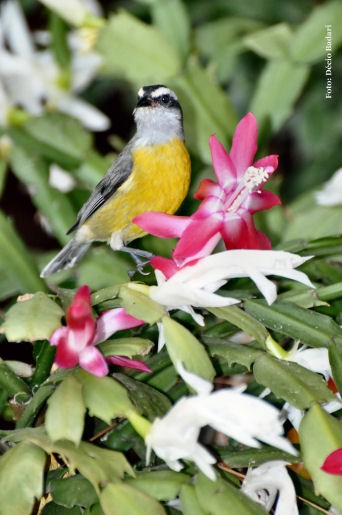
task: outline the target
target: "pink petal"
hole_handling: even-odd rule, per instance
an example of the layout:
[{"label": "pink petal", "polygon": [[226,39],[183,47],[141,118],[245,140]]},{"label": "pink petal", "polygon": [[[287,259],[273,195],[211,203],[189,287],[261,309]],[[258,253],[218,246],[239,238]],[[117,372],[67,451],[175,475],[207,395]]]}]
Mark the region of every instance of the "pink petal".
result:
[{"label": "pink petal", "polygon": [[254,167],[259,168],[272,168],[274,172],[277,169],[278,165],[278,155],[270,155],[262,158],[257,161],[253,164]]},{"label": "pink petal", "polygon": [[328,473],[336,475],[342,475],[342,448],[339,448],[328,455],[323,464],[321,467],[322,470]]},{"label": "pink petal", "polygon": [[79,352],[72,347],[69,343],[68,339],[69,331],[67,328],[60,328],[65,330],[64,335],[60,329],[56,330],[61,332],[56,338],[52,337],[50,342],[54,341],[53,345],[57,345],[56,355],[54,360],[57,365],[62,368],[71,368],[75,366],[79,363]]},{"label": "pink petal", "polygon": [[180,237],[182,233],[190,222],[190,217],[184,216],[178,216],[155,212],[147,212],[133,218],[133,222],[141,227],[147,232],[154,235],[167,238]]},{"label": "pink petal", "polygon": [[227,249],[270,249],[271,247],[269,240],[262,232],[256,230],[252,217],[247,210],[243,214],[227,216],[222,227],[222,235]]},{"label": "pink petal", "polygon": [[61,340],[62,340],[66,339],[69,331],[70,330],[66,327],[64,326],[59,328],[54,331],[50,338],[50,344],[54,346],[58,346]]},{"label": "pink petal", "polygon": [[159,270],[162,272],[166,279],[170,278],[175,273],[179,270],[175,262],[171,259],[166,258],[158,256],[154,256],[150,261],[151,266],[155,269]]},{"label": "pink petal", "polygon": [[72,324],[91,316],[91,299],[90,290],[87,285],[82,285],[77,291],[67,312],[67,317],[68,325],[72,325]]},{"label": "pink petal", "polygon": [[96,330],[93,342],[94,345],[104,341],[115,332],[120,330],[132,328],[141,325],[145,322],[130,315],[126,312],[124,308],[115,308],[104,312],[98,317],[97,322]]},{"label": "pink petal", "polygon": [[112,356],[106,358],[107,362],[109,362],[117,366],[119,366],[136,369],[147,373],[152,373],[152,371],[146,364],[139,360],[132,359],[127,357],[119,356]]},{"label": "pink petal", "polygon": [[217,184],[217,183],[210,179],[203,179],[200,183],[198,188],[193,197],[199,200],[202,200],[209,196],[215,196],[221,198],[223,198],[225,193],[221,186]]},{"label": "pink petal", "polygon": [[231,183],[235,183],[237,174],[235,164],[230,155],[226,151],[221,143],[213,134],[209,139],[209,143],[211,152],[213,165],[216,176],[220,185],[226,189],[231,187]]},{"label": "pink petal", "polygon": [[79,363],[81,367],[90,373],[94,375],[102,377],[108,374],[108,366],[105,359],[101,353],[95,346],[89,346],[83,350],[80,355]]},{"label": "pink petal", "polygon": [[230,153],[230,157],[236,168],[236,174],[238,178],[244,174],[246,170],[252,163],[257,150],[257,144],[258,130],[256,118],[250,111],[238,124],[234,134]]},{"label": "pink petal", "polygon": [[[224,204],[220,198],[216,197],[212,197],[210,196],[203,200],[197,210],[191,215],[191,219],[194,220],[206,219],[212,215],[216,214],[221,213],[225,210]],[[183,234],[186,232],[185,230]]]},{"label": "pink petal", "polygon": [[204,219],[196,220],[194,219],[185,231],[177,244],[173,254],[173,257],[177,262],[185,259],[190,260],[188,258],[195,259],[202,250],[207,247],[208,240],[213,241],[212,237],[219,232],[222,222],[222,216],[214,214]]},{"label": "pink petal", "polygon": [[263,191],[250,193],[246,200],[243,204],[243,208],[247,210],[252,214],[253,214],[262,210],[266,210],[271,208],[276,205],[280,205],[281,201],[279,197],[275,194],[267,190],[261,190]]}]

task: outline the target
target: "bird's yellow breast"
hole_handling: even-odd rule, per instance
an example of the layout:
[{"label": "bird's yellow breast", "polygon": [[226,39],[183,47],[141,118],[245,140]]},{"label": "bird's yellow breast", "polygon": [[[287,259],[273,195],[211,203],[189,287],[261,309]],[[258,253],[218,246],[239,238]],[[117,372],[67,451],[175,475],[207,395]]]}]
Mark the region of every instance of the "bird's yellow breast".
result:
[{"label": "bird's yellow breast", "polygon": [[110,240],[113,234],[118,234],[125,244],[146,234],[141,228],[131,222],[134,217],[146,211],[158,211],[171,214],[177,210],[187,194],[190,181],[190,159],[184,142],[178,139],[173,139],[166,143],[138,148],[132,152],[133,165],[132,172],[127,179],[118,189],[112,197],[105,202],[84,224],[96,240]]}]

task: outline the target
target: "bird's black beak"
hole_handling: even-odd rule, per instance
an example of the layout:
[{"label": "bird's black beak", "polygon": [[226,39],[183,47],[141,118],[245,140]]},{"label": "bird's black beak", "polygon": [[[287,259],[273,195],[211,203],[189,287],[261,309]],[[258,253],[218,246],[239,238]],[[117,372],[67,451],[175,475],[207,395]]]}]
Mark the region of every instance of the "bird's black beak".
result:
[{"label": "bird's black beak", "polygon": [[138,108],[141,107],[155,107],[157,104],[156,100],[149,96],[144,96],[138,99],[136,107]]}]

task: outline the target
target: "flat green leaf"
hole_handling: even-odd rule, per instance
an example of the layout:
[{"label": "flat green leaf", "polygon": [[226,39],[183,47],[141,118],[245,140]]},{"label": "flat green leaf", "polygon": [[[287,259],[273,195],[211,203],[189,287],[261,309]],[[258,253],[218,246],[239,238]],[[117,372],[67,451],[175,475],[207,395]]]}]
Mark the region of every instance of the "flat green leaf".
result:
[{"label": "flat green leaf", "polygon": [[264,354],[264,351],[259,350],[249,345],[243,344],[238,344],[231,342],[219,344],[212,344],[208,346],[208,350],[210,355],[222,357],[230,366],[237,363],[242,365],[250,370],[252,365],[256,359]]},{"label": "flat green leaf", "polygon": [[163,328],[166,345],[170,358],[175,366],[180,362],[182,363],[185,369],[196,374],[205,379],[211,381],[215,375],[215,371],[205,349],[201,343],[183,326],[169,317],[165,316],[162,321],[163,323]]},{"label": "flat green leaf", "polygon": [[219,318],[225,320],[229,322],[243,331],[263,345],[265,344],[269,336],[269,334],[264,325],[257,320],[252,316],[239,307],[235,305],[221,308],[210,308],[209,311]]},{"label": "flat green leaf", "polygon": [[254,376],[256,381],[271,390],[277,397],[285,400],[294,406],[300,409],[304,409],[308,408],[315,402],[327,402],[335,399],[334,395],[328,388],[321,375],[313,372],[295,363],[278,359],[268,354],[264,354],[255,361],[253,369]]},{"label": "flat green leaf", "polygon": [[128,337],[126,338],[118,338],[113,340],[109,340],[99,345],[102,353],[106,356],[110,356],[115,355],[124,356],[132,358],[133,356],[140,355],[144,356],[149,353],[154,344],[151,340],[141,338],[137,337]]},{"label": "flat green leaf", "polygon": [[45,383],[37,390],[30,401],[26,406],[18,421],[17,420],[16,428],[23,428],[32,425],[42,406],[47,399],[51,396],[55,389],[55,385]]},{"label": "flat green leaf", "polygon": [[341,341],[342,334],[341,330],[331,317],[320,313],[303,308],[290,302],[285,302],[277,301],[270,307],[263,301],[246,300],[244,303],[246,311],[267,327],[282,334],[297,339],[311,347],[328,347],[332,341]]},{"label": "flat green leaf", "polygon": [[188,484],[182,486],[179,497],[183,515],[192,515],[196,512],[196,515],[207,515],[207,511],[203,510],[199,503],[196,493],[195,486]]},{"label": "flat green leaf", "polygon": [[88,507],[95,503],[98,499],[95,490],[89,481],[80,475],[76,475],[62,479],[54,479],[49,482],[49,490],[55,503],[62,506],[69,508],[76,506]]},{"label": "flat green leaf", "polygon": [[278,449],[267,446],[259,448],[251,448],[243,449],[239,448],[234,450],[217,448],[215,450],[223,461],[233,468],[245,468],[258,466],[268,461],[277,460],[283,460],[292,463],[299,462],[303,459],[299,456],[295,457],[293,454],[289,454]]},{"label": "flat green leaf", "polygon": [[222,144],[226,145],[228,137],[232,136],[238,119],[235,111],[227,95],[217,84],[209,72],[201,68],[196,59],[190,59],[186,69],[183,74],[169,81],[170,86],[175,88],[184,112],[184,119],[186,139],[188,146],[207,163],[211,164],[211,158],[209,146],[209,136],[215,132]]},{"label": "flat green leaf", "polygon": [[18,235],[9,219],[0,211],[0,268],[7,276],[11,278],[13,286],[15,285],[21,293],[30,292],[34,292],[38,290],[46,290],[45,282],[39,276],[39,272],[31,254],[26,247]]},{"label": "flat green leaf", "polygon": [[146,493],[147,494],[160,501],[168,501],[176,498],[179,494],[181,487],[189,481],[189,476],[182,473],[169,470],[155,470],[157,471],[138,472],[135,479],[126,479],[125,483]]},{"label": "flat green leaf", "polygon": [[248,34],[243,40],[245,45],[259,55],[268,59],[279,58],[284,58],[288,57],[290,44],[293,36],[292,30],[287,23],[281,23],[262,30]]},{"label": "flat green leaf", "polygon": [[76,378],[82,386],[84,402],[91,415],[99,418],[110,424],[113,418],[124,415],[134,407],[129,398],[127,390],[116,381],[109,377],[98,377],[78,368],[75,372]]},{"label": "flat green leaf", "polygon": [[327,52],[326,47],[328,40],[326,39],[327,33],[327,25],[331,27],[332,34],[331,41],[331,48],[330,52],[333,56],[342,41],[342,33],[340,29],[342,22],[342,6],[340,1],[331,1],[318,6],[312,10],[310,14],[303,24],[297,30],[291,43],[291,54],[293,59],[305,63],[313,63],[321,60],[325,57]]},{"label": "flat green leaf", "polygon": [[165,310],[161,305],[155,302],[143,293],[142,293],[124,285],[120,289],[120,293],[119,295],[122,301],[122,305],[129,314],[150,324],[154,323],[161,319],[165,314]]},{"label": "flat green leaf", "polygon": [[150,515],[166,515],[164,508],[155,500],[145,493],[126,484],[110,484],[105,487],[100,496],[101,505],[105,513],[113,515],[146,515],[147,513]]},{"label": "flat green leaf", "polygon": [[72,375],[68,375],[61,383],[49,399],[48,404],[45,421],[46,431],[53,442],[64,439],[72,442],[77,446],[80,442],[82,437],[84,426],[84,420],[86,409],[83,398],[82,391],[82,386],[78,380]]},{"label": "flat green leaf", "polygon": [[0,387],[7,392],[7,395],[11,397],[16,397],[17,402],[27,402],[30,395],[30,390],[26,382],[15,374],[8,365],[7,363],[0,358]]},{"label": "flat green leaf", "polygon": [[172,45],[172,46],[177,48],[180,57],[183,61],[189,52],[190,40],[190,24],[187,12],[184,3],[180,0],[160,0],[152,4],[152,15],[154,24],[163,34]]},{"label": "flat green leaf", "polygon": [[67,196],[63,193],[49,186],[49,167],[47,162],[40,157],[29,152],[19,147],[13,147],[10,157],[12,168],[16,176],[34,192],[32,199],[37,208],[47,220],[53,232],[61,244],[65,244],[70,238],[65,234],[75,221],[76,212]]},{"label": "flat green leaf", "polygon": [[54,330],[61,326],[61,318],[64,314],[63,310],[43,292],[38,292],[27,300],[23,300],[13,305],[8,311],[3,325],[3,329],[8,340],[12,342],[19,341],[33,341],[46,339],[50,338]]},{"label": "flat green leaf", "polygon": [[113,376],[124,385],[129,392],[130,398],[137,409],[144,415],[152,421],[157,417],[163,416],[171,407],[171,403],[168,397],[161,391],[159,391],[151,386],[120,373],[118,373]]},{"label": "flat green leaf", "polygon": [[341,232],[340,223],[342,216],[342,206],[321,206],[316,204],[313,198],[313,194],[311,192],[308,197],[309,203],[300,213],[291,212],[291,207],[289,207],[288,216],[289,214],[289,221],[283,233],[282,238],[284,241],[298,238],[305,234],[306,239],[316,239],[328,236],[338,236]]},{"label": "flat green leaf", "polygon": [[299,429],[301,448],[305,466],[310,474],[314,483],[315,493],[323,495],[337,510],[342,510],[342,499],[341,495],[342,483],[342,476],[338,476],[326,473],[320,469],[326,457],[335,450],[342,447],[342,427],[340,421],[324,411],[320,406],[314,405],[306,414],[302,420]]},{"label": "flat green leaf", "polygon": [[45,504],[43,509],[40,513],[40,515],[81,515],[86,512],[83,511],[80,507],[76,506],[72,508],[66,508],[52,501]]},{"label": "flat green leaf", "polygon": [[83,163],[86,152],[90,149],[92,142],[92,138],[90,132],[84,129],[79,121],[72,118],[59,112],[50,112],[38,117],[32,117],[25,126],[25,130],[38,141],[44,144],[48,145],[78,161]]},{"label": "flat green leaf", "polygon": [[272,124],[273,130],[278,130],[292,112],[295,102],[299,96],[309,75],[309,68],[303,65],[295,64],[289,61],[281,60],[273,60],[267,63],[259,77],[255,92],[251,102],[250,109],[254,114],[261,125],[270,120]]},{"label": "flat green leaf", "polygon": [[[127,282],[128,272],[133,266],[128,262],[123,260],[119,253],[115,252],[103,245],[92,248],[92,251],[87,253],[86,257],[82,261],[78,267],[77,274],[77,284],[79,285],[87,284],[93,290],[98,290],[105,287],[109,284],[122,284]],[[96,274],[94,274],[94,270],[96,270]]]},{"label": "flat green leaf", "polygon": [[196,478],[195,484],[196,494],[200,505],[205,513],[209,513],[212,515],[221,515],[224,513],[234,513],[234,515],[265,515],[266,511],[258,504],[245,495],[237,488],[219,478],[217,478],[215,482],[210,480],[202,474],[199,474]]},{"label": "flat green leaf", "polygon": [[125,77],[135,83],[141,85],[149,83],[161,83],[176,74],[180,68],[180,60],[177,51],[157,28],[142,22],[127,12],[122,10],[117,14],[113,15],[100,32],[96,48],[99,53],[103,56],[105,72]]},{"label": "flat green leaf", "polygon": [[334,381],[339,391],[342,392],[342,346],[337,344],[334,342],[330,344],[328,351],[329,351],[329,361],[331,365],[332,372]]},{"label": "flat green leaf", "polygon": [[0,458],[0,509],[3,514],[31,515],[35,498],[38,499],[43,495],[43,477],[46,458],[45,452],[35,445],[28,442],[22,442],[10,449]]}]

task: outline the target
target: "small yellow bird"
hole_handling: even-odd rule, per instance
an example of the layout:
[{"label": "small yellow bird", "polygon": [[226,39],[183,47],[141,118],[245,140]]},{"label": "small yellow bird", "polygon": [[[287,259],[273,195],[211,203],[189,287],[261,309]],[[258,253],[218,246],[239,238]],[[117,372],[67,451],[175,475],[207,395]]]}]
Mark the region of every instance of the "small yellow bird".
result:
[{"label": "small yellow bird", "polygon": [[46,277],[62,269],[73,267],[83,256],[93,241],[105,241],[115,250],[125,250],[133,255],[144,255],[144,253],[125,247],[129,242],[146,234],[141,228],[131,221],[134,217],[147,211],[158,211],[171,214],[177,210],[187,194],[190,181],[190,158],[184,142],[183,118],[181,106],[175,93],[164,85],[152,85],[139,88],[137,102],[133,113],[136,125],[136,133],[117,157],[78,214],[76,222],[66,234],[76,231],[73,238],[41,272],[41,277]]}]

